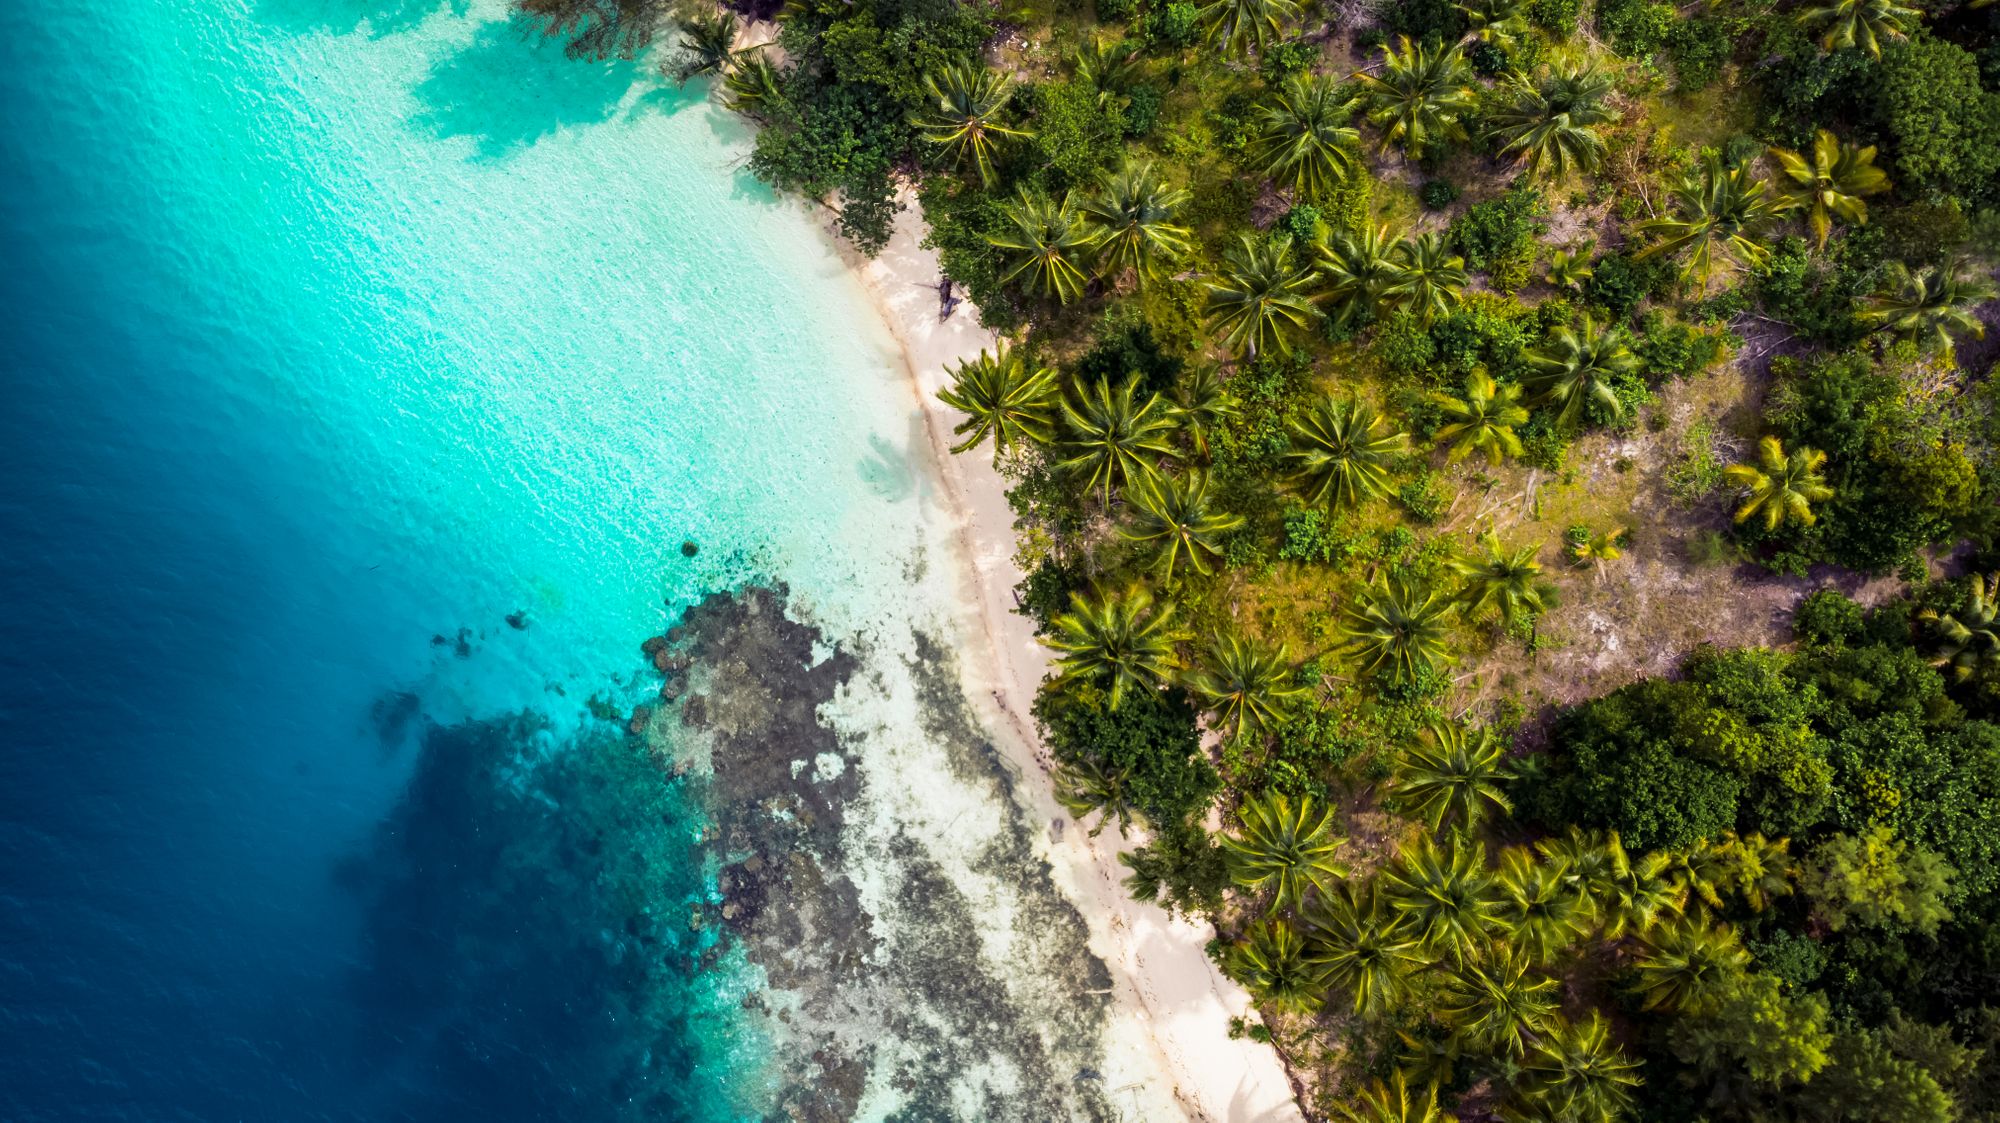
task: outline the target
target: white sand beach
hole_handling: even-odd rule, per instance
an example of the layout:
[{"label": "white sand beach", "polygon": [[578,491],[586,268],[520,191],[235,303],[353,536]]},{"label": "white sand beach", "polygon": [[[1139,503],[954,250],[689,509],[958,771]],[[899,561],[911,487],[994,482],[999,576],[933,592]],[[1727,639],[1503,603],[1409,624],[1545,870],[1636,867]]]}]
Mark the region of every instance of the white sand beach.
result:
[{"label": "white sand beach", "polygon": [[985,639],[960,653],[968,692],[1024,781],[1020,792],[1047,827],[1048,855],[1057,880],[1090,926],[1092,950],[1111,968],[1116,992],[1114,1043],[1137,1054],[1152,1053],[1150,1068],[1174,1082],[1174,1097],[1192,1120],[1273,1123],[1302,1119],[1288,1075],[1271,1046],[1228,1036],[1230,1018],[1250,1013],[1250,996],[1220,973],[1204,951],[1213,931],[1128,896],[1117,854],[1128,845],[1113,828],[1093,840],[1054,802],[1047,757],[1029,713],[1036,689],[1050,667],[1050,652],[1036,641],[1030,620],[1014,612],[1014,587],[1024,576],[1014,563],[1013,517],[1005,497],[1006,484],[983,452],[954,457],[952,428],[963,418],[937,399],[951,365],[995,346],[995,335],[979,325],[977,308],[963,302],[949,321],[939,322],[938,256],[921,245],[926,229],[914,198],[908,197],[891,242],[873,261],[848,255],[903,351],[918,395],[947,504],[957,520],[972,608],[963,623]]}]

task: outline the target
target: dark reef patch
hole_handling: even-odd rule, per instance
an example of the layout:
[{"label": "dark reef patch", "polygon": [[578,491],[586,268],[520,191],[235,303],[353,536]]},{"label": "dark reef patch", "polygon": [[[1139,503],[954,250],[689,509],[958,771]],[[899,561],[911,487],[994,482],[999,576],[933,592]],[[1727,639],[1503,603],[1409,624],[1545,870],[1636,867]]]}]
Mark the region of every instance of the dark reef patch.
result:
[{"label": "dark reef patch", "polygon": [[[669,651],[686,651],[692,662],[672,672],[689,686],[679,715],[655,714],[653,736],[663,739],[705,738],[713,770],[704,794],[718,825],[713,845],[722,862],[718,920],[788,999],[768,1004],[787,1035],[777,1119],[853,1120],[870,1071],[901,1094],[896,1120],[994,1119],[1089,1120],[1116,1118],[1096,1073],[1110,977],[1090,951],[1083,919],[1058,892],[1014,803],[1007,765],[972,717],[946,646],[921,636],[912,665],[926,737],[946,755],[954,782],[988,799],[1000,823],[979,825],[989,842],[973,861],[973,871],[1009,887],[1008,963],[991,962],[983,931],[997,922],[991,904],[977,900],[903,827],[859,820],[868,783],[896,784],[896,777],[864,776],[869,754],[858,733],[844,736],[822,721],[819,709],[857,681],[869,653],[841,644],[829,658],[819,630],[787,615],[787,590],[781,586],[712,595],[686,611],[679,626],[644,649],[658,667]],[[886,886],[890,904],[871,912],[856,879]]]},{"label": "dark reef patch", "polygon": [[408,790],[364,851],[343,864],[338,875],[365,907],[365,948],[353,987],[369,1028],[359,1048],[360,1079],[380,1091],[383,1119],[679,1119],[710,1118],[716,1091],[696,1081],[699,1044],[686,1015],[694,1008],[701,941],[688,925],[686,901],[703,891],[690,807],[641,746],[610,729],[592,730],[554,754],[543,755],[547,721],[527,714],[427,728]]}]

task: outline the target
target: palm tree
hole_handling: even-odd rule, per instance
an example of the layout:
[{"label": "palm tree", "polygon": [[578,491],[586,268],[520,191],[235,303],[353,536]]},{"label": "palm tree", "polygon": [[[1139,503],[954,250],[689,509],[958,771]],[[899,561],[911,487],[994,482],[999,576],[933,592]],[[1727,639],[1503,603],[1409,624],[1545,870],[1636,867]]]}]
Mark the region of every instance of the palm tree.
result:
[{"label": "palm tree", "polygon": [[1401,238],[1384,225],[1365,226],[1356,234],[1337,233],[1317,247],[1318,264],[1328,284],[1325,296],[1337,304],[1342,320],[1349,320],[1362,313],[1372,315],[1395,271],[1392,255]]},{"label": "palm tree", "polygon": [[1460,291],[1468,280],[1463,257],[1452,253],[1442,232],[1434,231],[1398,243],[1391,251],[1389,277],[1381,292],[1389,303],[1400,309],[1411,311],[1426,325],[1441,314],[1447,314],[1457,305]]},{"label": "palm tree", "polygon": [[1761,512],[1766,531],[1774,531],[1786,521],[1809,527],[1817,520],[1810,504],[1833,498],[1836,492],[1827,486],[1821,472],[1826,460],[1825,453],[1804,446],[1788,454],[1778,438],[1767,434],[1760,440],[1757,463],[1730,465],[1723,470],[1724,478],[1741,489],[1743,500],[1732,517],[1738,525]]},{"label": "palm tree", "polygon": [[1501,787],[1511,774],[1505,759],[1505,745],[1487,729],[1468,731],[1452,724],[1431,724],[1423,736],[1402,751],[1394,771],[1393,800],[1398,809],[1421,817],[1434,831],[1442,831],[1447,823],[1456,821],[1467,830],[1475,829],[1489,812],[1509,812],[1513,806]]},{"label": "palm tree", "polygon": [[1574,291],[1595,274],[1591,256],[1595,245],[1594,239],[1579,247],[1554,249],[1551,254],[1547,280],[1553,287],[1568,291]]},{"label": "palm tree", "polygon": [[1209,435],[1237,414],[1233,399],[1224,390],[1218,371],[1213,365],[1202,364],[1182,377],[1173,389],[1174,413],[1194,455],[1205,461],[1210,457]]},{"label": "palm tree", "polygon": [[1596,913],[1602,913],[1602,906],[1614,893],[1620,868],[1628,859],[1615,831],[1607,834],[1587,833],[1572,825],[1565,836],[1545,838],[1535,842],[1535,848],[1548,864],[1561,870],[1563,881],[1578,898],[1582,906]]},{"label": "palm tree", "polygon": [[1565,530],[1563,553],[1573,566],[1586,567],[1594,563],[1601,569],[1606,561],[1614,561],[1622,557],[1629,533],[1627,528],[1614,528],[1595,534],[1587,525],[1577,524]]},{"label": "palm tree", "polygon": [[1387,1010],[1405,989],[1405,978],[1424,963],[1420,951],[1402,916],[1388,908],[1374,882],[1349,882],[1338,892],[1324,895],[1306,917],[1314,933],[1313,956],[1324,968],[1327,985],[1352,995],[1355,1014],[1371,1017]]},{"label": "palm tree", "polygon": [[1646,1010],[1665,1010],[1697,1015],[1708,1012],[1751,963],[1751,955],[1740,946],[1735,929],[1727,924],[1711,926],[1689,918],[1664,925],[1650,938],[1634,964],[1633,991],[1640,995]]},{"label": "palm tree", "polygon": [[1452,602],[1433,591],[1416,588],[1396,577],[1364,587],[1347,607],[1340,624],[1345,641],[1344,650],[1359,661],[1363,674],[1381,674],[1394,683],[1409,683],[1448,660],[1449,631],[1446,621]]},{"label": "palm tree", "polygon": [[1174,644],[1181,638],[1172,628],[1173,606],[1169,601],[1154,611],[1152,597],[1137,584],[1122,593],[1109,593],[1097,596],[1073,594],[1071,609],[1052,620],[1054,635],[1045,642],[1062,654],[1058,661],[1062,669],[1057,682],[1091,681],[1107,687],[1110,707],[1118,708],[1127,690],[1152,691],[1170,676],[1175,663]]},{"label": "palm tree", "polygon": [[1976,574],[1969,576],[1966,603],[1955,612],[1945,613],[1927,608],[1918,614],[1919,619],[1929,624],[1939,639],[1940,647],[1932,662],[1934,666],[1951,668],[1954,680],[1964,682],[1985,666],[2000,667],[2000,571],[1983,578]]},{"label": "palm tree", "polygon": [[1611,1040],[1607,1021],[1595,1012],[1582,1024],[1556,1024],[1531,1047],[1521,1065],[1521,1074],[1513,1089],[1516,1097],[1539,1118],[1570,1123],[1612,1123],[1625,1117],[1632,1103],[1631,1089],[1641,1083],[1638,1064],[1627,1059]]},{"label": "palm tree", "polygon": [[1057,398],[1055,370],[1043,366],[1030,369],[1021,356],[1001,342],[995,355],[982,350],[978,358],[962,361],[954,373],[952,385],[939,393],[940,400],[968,416],[953,430],[966,438],[951,448],[954,453],[966,452],[991,436],[996,467],[1009,448],[1027,444],[1048,445],[1053,437],[1053,418]]},{"label": "palm tree", "polygon": [[739,53],[735,50],[738,28],[734,14],[726,9],[718,9],[711,14],[684,17],[681,21],[681,34],[678,44],[680,55],[672,69],[678,84],[683,85],[691,78],[704,75],[722,75],[731,68]]},{"label": "palm tree", "polygon": [[1291,334],[1308,326],[1317,317],[1309,295],[1312,271],[1295,263],[1288,243],[1268,239],[1258,240],[1244,234],[1241,245],[1227,255],[1225,274],[1205,281],[1208,291],[1206,310],[1213,327],[1222,331],[1225,344],[1238,355],[1255,355],[1270,349],[1289,354]]},{"label": "palm tree", "polygon": [[1203,700],[1215,719],[1212,727],[1234,738],[1251,731],[1266,732],[1282,724],[1294,705],[1312,691],[1294,682],[1288,662],[1288,650],[1281,644],[1274,650],[1262,648],[1232,633],[1216,639],[1208,649],[1197,672],[1187,677],[1187,685]]},{"label": "palm tree", "polygon": [[1301,905],[1307,887],[1326,897],[1347,872],[1334,856],[1346,840],[1338,834],[1331,809],[1316,809],[1310,796],[1294,802],[1284,794],[1272,792],[1246,802],[1237,810],[1243,833],[1221,837],[1237,884],[1253,892],[1274,891],[1274,907],[1283,908]]},{"label": "palm tree", "polygon": [[1559,407],[1558,424],[1566,429],[1575,426],[1591,403],[1615,419],[1622,414],[1622,407],[1612,383],[1615,378],[1637,372],[1640,362],[1630,350],[1620,329],[1601,330],[1591,318],[1585,317],[1580,333],[1563,324],[1555,327],[1548,342],[1524,355],[1533,372],[1529,385],[1537,391],[1541,402]]},{"label": "palm tree", "polygon": [[1510,943],[1538,964],[1549,964],[1565,952],[1592,926],[1586,900],[1570,882],[1568,863],[1559,858],[1536,861],[1530,850],[1513,846],[1502,854],[1494,882],[1502,903],[1498,917]]},{"label": "palm tree", "polygon": [[1466,378],[1464,396],[1458,397],[1432,391],[1428,398],[1453,420],[1438,429],[1435,437],[1440,445],[1450,444],[1447,463],[1457,463],[1474,450],[1483,451],[1490,466],[1498,467],[1506,456],[1520,457],[1524,449],[1515,429],[1529,420],[1528,411],[1518,404],[1522,391],[1519,385],[1498,385],[1483,368],[1475,368]]},{"label": "palm tree", "polygon": [[1174,424],[1170,409],[1156,393],[1140,404],[1136,402],[1138,378],[1130,378],[1114,391],[1106,382],[1095,382],[1064,398],[1061,406],[1066,431],[1060,445],[1066,456],[1056,464],[1060,470],[1082,476],[1086,490],[1098,489],[1108,507],[1112,487],[1148,483],[1157,473],[1149,456],[1172,455],[1171,436]]},{"label": "palm tree", "polygon": [[1337,1105],[1335,1109],[1343,1123],[1452,1123],[1452,1118],[1436,1106],[1437,1083],[1426,1083],[1421,1095],[1412,1093],[1407,1076],[1403,1070],[1397,1069],[1390,1084],[1377,1079],[1347,1102]]},{"label": "palm tree", "polygon": [[1522,619],[1533,620],[1547,609],[1540,578],[1542,567],[1535,559],[1541,548],[1540,544],[1524,546],[1510,554],[1504,551],[1495,535],[1489,532],[1483,543],[1487,552],[1484,557],[1454,559],[1452,568],[1467,580],[1459,595],[1459,601],[1467,617],[1476,617],[1490,607],[1505,625]]},{"label": "palm tree", "polygon": [[1011,98],[1011,83],[1007,75],[974,62],[947,65],[924,78],[924,89],[930,104],[909,118],[923,139],[939,146],[952,166],[957,167],[971,159],[983,183],[990,187],[994,180],[992,161],[1001,141],[1030,137],[1029,131],[998,123]]},{"label": "palm tree", "polygon": [[1246,150],[1247,157],[1277,182],[1291,186],[1304,198],[1319,198],[1346,180],[1358,162],[1353,150],[1360,140],[1358,131],[1347,125],[1348,112],[1339,84],[1328,76],[1303,73],[1290,77],[1273,101],[1260,107],[1259,130]]},{"label": "palm tree", "polygon": [[1634,858],[1627,854],[1614,832],[1606,843],[1612,859],[1612,874],[1606,894],[1599,898],[1597,920],[1606,939],[1615,940],[1630,934],[1643,937],[1670,916],[1679,912],[1685,901],[1685,890],[1672,875],[1672,856],[1662,851],[1651,851]]},{"label": "palm tree", "polygon": [[1218,536],[1245,523],[1241,516],[1208,510],[1208,475],[1192,470],[1169,482],[1154,476],[1129,489],[1128,497],[1136,512],[1132,527],[1119,532],[1127,540],[1151,545],[1154,565],[1164,581],[1171,583],[1178,563],[1183,559],[1199,573],[1209,573],[1209,559],[1220,555]]},{"label": "palm tree", "polygon": [[1828,129],[1818,129],[1810,156],[1782,148],[1771,148],[1771,154],[1792,183],[1781,190],[1794,206],[1808,209],[1808,223],[1821,249],[1826,245],[1834,216],[1861,226],[1867,223],[1867,207],[1862,197],[1886,192],[1891,185],[1886,173],[1874,166],[1875,146],[1857,147],[1841,143]]},{"label": "palm tree", "polygon": [[1066,195],[1059,203],[1029,195],[1023,190],[1001,207],[1016,229],[999,235],[988,235],[989,244],[1010,251],[1015,263],[1000,279],[1003,284],[1021,280],[1028,293],[1066,304],[1080,296],[1088,280],[1077,262],[1096,244],[1099,233]]},{"label": "palm tree", "polygon": [[1407,36],[1400,36],[1398,46],[1385,46],[1380,75],[1361,72],[1354,76],[1360,85],[1356,98],[1370,121],[1382,130],[1382,145],[1400,144],[1412,158],[1418,158],[1449,140],[1466,137],[1461,119],[1473,109],[1473,91],[1459,44],[1447,46],[1430,42],[1414,47]]},{"label": "palm tree", "polygon": [[1769,250],[1760,240],[1761,235],[1793,206],[1789,199],[1770,192],[1766,183],[1755,177],[1748,163],[1725,169],[1720,157],[1711,153],[1697,170],[1686,175],[1671,194],[1674,215],[1651,219],[1638,225],[1639,234],[1661,236],[1637,255],[1639,259],[1691,250],[1682,272],[1704,286],[1714,269],[1717,255],[1745,266],[1756,266],[1768,259]]},{"label": "palm tree", "polygon": [[1951,357],[1954,349],[1953,333],[1964,333],[1976,338],[1984,338],[1984,325],[1972,312],[1976,306],[2000,294],[1990,279],[1979,273],[1963,258],[1954,258],[1941,266],[1926,266],[1913,272],[1900,261],[1887,264],[1883,285],[1860,302],[1859,320],[1880,330],[1887,330]]},{"label": "palm tree", "polygon": [[1223,49],[1226,54],[1239,55],[1251,44],[1260,49],[1281,34],[1283,24],[1298,17],[1298,9],[1293,0],[1212,0],[1198,11],[1197,17],[1207,39]]},{"label": "palm tree", "polygon": [[1136,808],[1129,790],[1131,768],[1112,769],[1096,758],[1085,757],[1074,761],[1059,764],[1053,773],[1054,793],[1058,801],[1079,823],[1092,813],[1103,812],[1101,820],[1089,833],[1094,839],[1115,817],[1121,836],[1126,833]]},{"label": "palm tree", "polygon": [[1556,979],[1532,972],[1527,958],[1517,954],[1500,954],[1486,964],[1470,964],[1453,973],[1438,1011],[1442,1020],[1465,1042],[1483,1051],[1495,1051],[1510,1057],[1520,1057],[1527,1049],[1530,1039],[1547,1025],[1559,1006],[1560,998]]},{"label": "palm tree", "polygon": [[1538,81],[1518,74],[1506,86],[1506,99],[1487,117],[1502,154],[1513,153],[1532,176],[1561,180],[1573,170],[1589,173],[1599,168],[1606,148],[1594,127],[1616,120],[1617,114],[1604,102],[1612,87],[1611,79],[1591,65],[1559,65]]},{"label": "palm tree", "polygon": [[1491,892],[1491,881],[1484,869],[1479,843],[1454,835],[1448,852],[1440,848],[1435,837],[1426,834],[1380,874],[1389,903],[1413,926],[1413,934],[1425,950],[1434,956],[1450,956],[1455,963],[1464,963],[1484,946],[1494,927],[1501,905]]},{"label": "palm tree", "polygon": [[1232,974],[1258,998],[1283,1011],[1294,1013],[1309,1013],[1318,1008],[1325,990],[1322,968],[1307,956],[1305,943],[1291,923],[1277,918],[1265,918],[1250,927],[1244,938],[1231,947],[1227,959]]},{"label": "palm tree", "polygon": [[1718,847],[1727,860],[1726,873],[1722,884],[1738,893],[1754,911],[1762,912],[1773,898],[1791,895],[1792,891],[1791,878],[1797,873],[1789,851],[1789,838],[1769,839],[1757,831],[1739,837],[1734,830],[1724,832]]},{"label": "palm tree", "polygon": [[759,116],[766,107],[778,102],[783,96],[783,76],[761,49],[739,53],[739,63],[724,76],[725,102],[733,112]]},{"label": "palm tree", "polygon": [[1182,256],[1189,247],[1189,230],[1172,222],[1189,197],[1185,190],[1169,188],[1160,181],[1150,163],[1128,161],[1115,172],[1107,172],[1101,179],[1098,192],[1084,202],[1083,207],[1096,220],[1101,231],[1097,247],[1100,272],[1108,276],[1131,270],[1142,281],[1154,275],[1162,264]]},{"label": "palm tree", "polygon": [[1293,479],[1311,505],[1355,506],[1389,492],[1391,459],[1407,447],[1408,434],[1393,430],[1372,405],[1357,397],[1342,401],[1328,397],[1291,425],[1292,449],[1288,457],[1294,466]]},{"label": "palm tree", "polygon": [[1798,23],[1808,29],[1825,27],[1820,42],[1828,52],[1860,46],[1879,59],[1881,39],[1901,40],[1907,37],[1908,31],[1920,21],[1922,13],[1915,9],[1901,6],[1890,0],[1832,0],[1825,5],[1801,10],[1796,17]]}]

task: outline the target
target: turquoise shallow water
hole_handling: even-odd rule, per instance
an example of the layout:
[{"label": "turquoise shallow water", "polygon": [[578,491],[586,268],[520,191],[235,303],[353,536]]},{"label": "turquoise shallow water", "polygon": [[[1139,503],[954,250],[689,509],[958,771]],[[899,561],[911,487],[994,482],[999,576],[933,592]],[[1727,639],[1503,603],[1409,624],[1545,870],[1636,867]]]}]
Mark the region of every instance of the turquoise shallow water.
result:
[{"label": "turquoise shallow water", "polygon": [[[780,576],[825,623],[864,629],[905,592],[901,568],[930,533],[908,391],[881,326],[803,212],[779,203],[738,168],[747,136],[725,113],[631,65],[576,64],[523,37],[494,9],[286,0],[183,6],[147,0],[87,0],[20,11],[0,47],[0,222],[7,405],[0,412],[0,592],[8,606],[0,680],[0,1118],[601,1118],[639,1104],[654,1118],[730,1118],[755,1100],[760,1040],[733,1020],[738,974],[664,967],[635,979],[625,961],[581,983],[559,976],[598,939],[588,878],[645,885],[670,904],[712,891],[685,851],[696,817],[664,788],[590,809],[637,835],[635,862],[565,857],[570,874],[460,901],[448,889],[575,843],[460,800],[462,774],[411,775],[423,722],[455,727],[450,747],[495,738],[517,753],[555,752],[575,741],[592,694],[624,706],[642,691],[637,643],[696,595],[753,573]],[[694,957],[704,938],[683,931],[662,965]],[[455,726],[527,710],[531,724]],[[589,1001],[641,987],[639,1005]],[[431,814],[465,829],[427,834]]]}]

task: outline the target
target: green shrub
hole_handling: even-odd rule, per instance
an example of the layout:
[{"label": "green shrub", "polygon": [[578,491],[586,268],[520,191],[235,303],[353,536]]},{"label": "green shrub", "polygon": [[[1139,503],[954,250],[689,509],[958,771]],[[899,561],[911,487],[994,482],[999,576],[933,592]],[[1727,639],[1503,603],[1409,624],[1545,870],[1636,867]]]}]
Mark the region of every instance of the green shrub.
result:
[{"label": "green shrub", "polygon": [[1445,179],[1430,179],[1425,182],[1419,192],[1419,200],[1426,209],[1435,211],[1447,208],[1459,197],[1460,191],[1456,185]]},{"label": "green shrub", "polygon": [[1095,14],[1100,23],[1125,23],[1130,21],[1136,10],[1135,0],[1094,0]]},{"label": "green shrub", "polygon": [[1720,19],[1707,17],[1676,20],[1667,35],[1668,54],[1673,64],[1679,90],[1692,92],[1705,88],[1717,78],[1734,50],[1734,39],[1728,26]]},{"label": "green shrub", "polygon": [[1548,32],[1559,41],[1572,37],[1578,28],[1583,0],[1529,0],[1525,10],[1531,22]]},{"label": "green shrub", "polygon": [[1318,48],[1311,44],[1298,40],[1288,40],[1273,45],[1262,53],[1260,71],[1265,81],[1274,86],[1280,85],[1289,77],[1307,70],[1321,57]]},{"label": "green shrub", "polygon": [[1529,187],[1515,187],[1500,197],[1475,204],[1451,223],[1447,235],[1463,255],[1469,268],[1489,273],[1495,288],[1507,293],[1516,290],[1529,280],[1537,251],[1536,239],[1543,226],[1538,220],[1548,209],[1539,192]]},{"label": "green shrub", "polygon": [[1799,641],[1808,645],[1839,648],[1859,641],[1864,637],[1865,609],[1836,589],[1821,589],[1810,594],[1801,601],[1794,614],[1793,629]]},{"label": "green shrub", "polygon": [[1675,10],[1673,6],[1660,0],[1600,0],[1597,9],[1597,26],[1619,54],[1634,58],[1650,55],[1665,45],[1675,26]]},{"label": "green shrub", "polygon": [[1199,40],[1199,24],[1196,5],[1185,0],[1176,0],[1170,3],[1153,6],[1146,24],[1147,37],[1153,43],[1177,49],[1185,49],[1194,45]]},{"label": "green shrub", "polygon": [[1057,761],[1091,761],[1108,770],[1125,772],[1125,788],[1136,808],[1153,824],[1180,823],[1202,811],[1220,786],[1220,779],[1201,748],[1194,710],[1180,690],[1131,694],[1117,709],[1111,708],[1102,692],[1083,684],[1070,684],[1060,688],[1043,688],[1032,708]]}]

